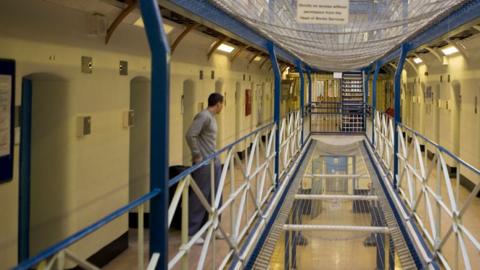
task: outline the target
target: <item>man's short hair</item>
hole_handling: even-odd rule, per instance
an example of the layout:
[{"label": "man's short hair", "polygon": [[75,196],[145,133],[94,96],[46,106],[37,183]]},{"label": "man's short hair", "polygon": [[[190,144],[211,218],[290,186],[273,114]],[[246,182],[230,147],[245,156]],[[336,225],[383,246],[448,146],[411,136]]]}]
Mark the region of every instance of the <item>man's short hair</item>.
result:
[{"label": "man's short hair", "polygon": [[218,104],[219,103],[223,102],[223,98],[224,99],[222,95],[218,93],[213,93],[209,95],[208,100],[208,107],[212,107]]}]

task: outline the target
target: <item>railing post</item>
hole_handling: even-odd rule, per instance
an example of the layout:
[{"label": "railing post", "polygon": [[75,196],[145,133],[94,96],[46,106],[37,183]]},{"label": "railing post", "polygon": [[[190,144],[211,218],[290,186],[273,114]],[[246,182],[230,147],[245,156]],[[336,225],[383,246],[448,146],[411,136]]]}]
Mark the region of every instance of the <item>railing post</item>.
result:
[{"label": "railing post", "polygon": [[364,118],[363,116],[365,132],[367,131],[366,126],[367,122],[366,111],[368,103],[368,90],[370,75],[370,67],[369,67],[364,70],[364,110]]},{"label": "railing post", "polygon": [[270,58],[272,66],[272,70],[274,74],[274,121],[277,127],[275,133],[275,172],[276,182],[278,186],[279,170],[279,159],[280,151],[279,153],[280,121],[280,98],[281,76],[280,71],[277,60],[274,44],[272,42],[268,42],[268,47]]},{"label": "railing post", "polygon": [[376,113],[377,95],[377,84],[379,72],[381,65],[379,62],[377,62],[375,68],[374,75],[372,83],[372,144],[375,144],[375,117]]},{"label": "railing post", "polygon": [[[303,119],[304,115],[304,94],[305,90],[304,86],[305,86],[304,76],[302,64],[300,60],[297,60],[297,64],[296,62],[298,73],[299,71],[300,83],[300,113],[301,119],[298,120],[300,121]],[[301,136],[301,143],[303,147],[304,141],[304,128],[302,123]]]},{"label": "railing post", "polygon": [[398,151],[398,126],[401,122],[400,115],[401,115],[400,100],[401,80],[401,76],[403,68],[409,48],[409,44],[405,43],[401,47],[401,52],[394,79],[394,157],[394,161],[393,180],[394,188],[397,188],[397,184],[398,164],[398,155],[397,157]]},{"label": "railing post", "polygon": [[151,123],[150,166],[151,170],[150,175],[150,190],[159,189],[160,193],[150,201],[150,246],[149,250],[150,256],[155,253],[160,253],[160,257],[156,269],[168,269],[168,181],[169,177],[168,168],[169,163],[168,159],[169,153],[169,94],[170,50],[168,41],[164,29],[157,0],[140,0],[140,7],[151,52]]},{"label": "railing post", "polygon": [[311,71],[310,67],[307,66],[306,72],[307,70],[308,86],[308,103],[309,113],[308,111],[309,117],[309,122],[310,120],[309,127],[309,132],[311,135],[312,131],[311,125],[312,119],[311,111],[312,105],[312,86]]}]

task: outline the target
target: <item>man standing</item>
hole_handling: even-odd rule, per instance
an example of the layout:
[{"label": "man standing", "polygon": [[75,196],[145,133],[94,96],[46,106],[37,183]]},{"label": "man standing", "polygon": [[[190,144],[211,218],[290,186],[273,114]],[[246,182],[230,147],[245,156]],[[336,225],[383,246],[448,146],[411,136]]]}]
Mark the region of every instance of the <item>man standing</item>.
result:
[{"label": "man standing", "polygon": [[[208,98],[208,108],[202,111],[195,116],[193,122],[186,134],[186,140],[191,151],[193,165],[197,164],[215,152],[216,147],[217,125],[215,115],[221,112],[223,108],[223,95],[216,93],[212,93]],[[198,197],[192,192],[189,198],[189,235],[192,236],[199,231],[208,218],[207,211],[200,201]],[[207,200],[211,202],[211,165],[208,164],[199,168],[192,173],[193,178]],[[215,191],[218,190],[218,186],[221,172],[221,163],[217,156],[214,161],[214,179]],[[202,243],[204,239],[200,239],[197,243]]]}]

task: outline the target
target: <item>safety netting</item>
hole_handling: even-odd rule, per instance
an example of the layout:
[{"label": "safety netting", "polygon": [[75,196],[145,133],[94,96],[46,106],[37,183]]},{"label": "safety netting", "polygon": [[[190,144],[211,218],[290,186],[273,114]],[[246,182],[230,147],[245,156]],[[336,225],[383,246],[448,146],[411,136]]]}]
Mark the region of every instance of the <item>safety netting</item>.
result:
[{"label": "safety netting", "polygon": [[[462,0],[315,0],[210,0],[233,16],[246,23],[301,59],[308,64],[323,70],[338,71],[356,70],[366,66],[378,59],[396,47],[403,41],[415,35],[418,31],[450,13],[451,10],[468,1]],[[300,8],[310,10],[309,16],[315,20],[301,20],[297,12],[300,3]],[[347,7],[345,16],[340,14],[346,3]]]}]

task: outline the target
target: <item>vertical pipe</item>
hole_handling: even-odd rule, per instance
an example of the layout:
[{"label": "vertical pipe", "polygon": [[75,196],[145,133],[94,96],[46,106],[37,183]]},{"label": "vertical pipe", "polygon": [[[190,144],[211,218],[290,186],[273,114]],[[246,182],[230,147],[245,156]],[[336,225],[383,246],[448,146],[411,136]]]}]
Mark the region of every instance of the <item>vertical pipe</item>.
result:
[{"label": "vertical pipe", "polygon": [[278,186],[279,170],[279,153],[280,119],[280,97],[281,77],[280,70],[278,64],[274,45],[272,42],[268,42],[268,48],[271,62],[272,66],[272,70],[274,74],[274,121],[276,125],[275,138],[275,172],[276,182]]},{"label": "vertical pipe", "polygon": [[[297,63],[296,63],[299,74],[300,80],[300,114],[302,120],[304,117],[304,101],[305,83],[303,69],[301,61],[297,60]],[[301,141],[303,147],[304,141],[304,129],[302,124],[301,137]]]},{"label": "vertical pipe", "polygon": [[366,76],[364,76],[364,120],[364,128],[366,132],[367,117],[366,116],[366,110],[368,103],[369,84],[370,74],[370,68],[368,68],[365,70]]},{"label": "vertical pipe", "polygon": [[19,214],[18,245],[18,261],[19,263],[29,258],[29,250],[30,214],[30,182],[31,132],[31,122],[32,114],[31,116],[32,102],[32,81],[28,79],[22,79],[22,118],[21,122],[20,165],[19,199]]},{"label": "vertical pipe", "polygon": [[308,66],[306,70],[307,71],[308,85],[308,99],[309,117],[309,132],[311,135],[312,131],[312,92],[312,83],[311,74],[311,70]]},{"label": "vertical pipe", "polygon": [[400,104],[401,76],[403,68],[409,48],[408,44],[404,43],[401,47],[401,52],[398,65],[397,64],[397,69],[395,73],[394,84],[394,158],[394,163],[393,180],[394,188],[397,188],[397,184],[398,164],[398,156],[397,158],[398,150],[398,136],[397,127],[401,122],[400,118],[401,112]]},{"label": "vertical pipe", "polygon": [[150,203],[150,243],[149,254],[159,253],[160,257],[156,269],[168,269],[168,181],[169,175],[168,170],[169,162],[168,158],[169,154],[169,84],[170,60],[170,51],[169,44],[164,29],[158,4],[156,0],[140,0],[140,8],[151,53],[151,125],[150,166],[151,170],[150,175],[150,190],[159,189],[160,191],[159,195],[153,198]]},{"label": "vertical pipe", "polygon": [[375,68],[374,75],[372,83],[372,130],[372,144],[375,144],[375,117],[376,113],[377,97],[377,84],[379,72],[381,65],[379,62],[377,62]]}]

